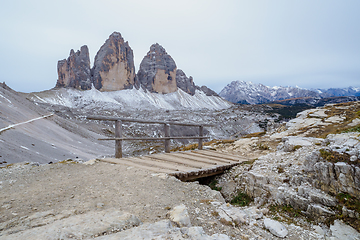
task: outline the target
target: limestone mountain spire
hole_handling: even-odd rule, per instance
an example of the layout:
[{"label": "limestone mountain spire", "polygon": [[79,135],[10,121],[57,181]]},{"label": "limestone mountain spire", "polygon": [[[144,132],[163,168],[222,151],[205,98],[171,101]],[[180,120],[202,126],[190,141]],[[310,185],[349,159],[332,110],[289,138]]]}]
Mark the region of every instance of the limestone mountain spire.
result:
[{"label": "limestone mountain spire", "polygon": [[88,48],[85,44],[81,49],[76,52],[72,49],[71,49],[69,58],[58,61],[57,69],[58,73],[58,79],[55,87],[69,87],[78,89],[85,90],[91,89],[91,82],[90,65],[89,52]]},{"label": "limestone mountain spire", "polygon": [[95,58],[94,65],[91,71],[92,75],[92,81],[95,87],[96,88],[101,91],[113,91],[131,88],[133,87],[135,80],[135,72],[133,52],[127,41],[126,43],[119,32],[113,32],[109,37],[97,53]]},{"label": "limestone mountain spire", "polygon": [[137,74],[138,79],[140,84],[146,89],[152,92],[163,93],[169,93],[177,91],[176,77],[176,73],[177,67],[175,62],[172,58],[160,44],[156,43],[156,44],[151,45],[150,50],[141,62],[139,70]]}]

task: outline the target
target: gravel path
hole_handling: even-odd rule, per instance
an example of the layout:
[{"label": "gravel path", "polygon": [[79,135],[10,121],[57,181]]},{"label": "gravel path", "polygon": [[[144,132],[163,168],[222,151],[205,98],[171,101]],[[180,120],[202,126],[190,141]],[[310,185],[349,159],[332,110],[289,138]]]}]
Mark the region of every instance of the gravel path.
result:
[{"label": "gravel path", "polygon": [[0,168],[0,235],[5,232],[10,233],[44,224],[25,221],[35,214],[41,214],[51,212],[52,216],[68,213],[72,215],[81,214],[91,211],[100,211],[112,209],[119,211],[125,211],[135,215],[143,222],[156,222],[162,219],[166,219],[169,209],[184,203],[188,208],[191,220],[193,226],[202,226],[208,234],[221,233],[230,234],[233,230],[231,226],[221,224],[214,213],[214,207],[210,204],[210,200],[217,201],[224,201],[220,194],[206,186],[201,185],[196,182],[187,183],[165,175],[152,173],[125,166],[99,162],[92,165],[70,162],[35,166],[18,164],[8,168]]}]

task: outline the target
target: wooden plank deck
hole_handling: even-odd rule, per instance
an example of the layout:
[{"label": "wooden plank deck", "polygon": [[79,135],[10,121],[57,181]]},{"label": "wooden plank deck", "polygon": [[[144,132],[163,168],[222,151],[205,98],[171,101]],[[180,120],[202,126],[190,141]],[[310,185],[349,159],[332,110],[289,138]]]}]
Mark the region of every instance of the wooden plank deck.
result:
[{"label": "wooden plank deck", "polygon": [[156,154],[138,157],[120,158],[113,158],[99,159],[102,161],[117,164],[121,164],[138,168],[158,173],[166,173],[176,177],[184,181],[193,180],[199,178],[211,176],[219,174],[232,167],[249,160],[245,158],[228,153],[217,152],[212,150],[195,150],[197,151],[185,152],[179,152]]}]

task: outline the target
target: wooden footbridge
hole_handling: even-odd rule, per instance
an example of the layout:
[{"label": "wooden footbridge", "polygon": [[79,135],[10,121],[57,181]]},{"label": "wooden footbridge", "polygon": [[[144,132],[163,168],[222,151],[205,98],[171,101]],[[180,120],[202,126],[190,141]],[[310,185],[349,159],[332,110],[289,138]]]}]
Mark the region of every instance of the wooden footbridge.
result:
[{"label": "wooden footbridge", "polygon": [[[151,121],[131,119],[127,119],[115,117],[92,116],[87,119],[96,120],[115,121],[115,137],[100,139],[99,140],[115,140],[115,158],[109,158],[101,159],[101,161],[116,164],[121,164],[151,171],[158,173],[166,173],[185,181],[216,175],[244,162],[249,160],[229,153],[218,152],[214,150],[202,150],[203,146],[203,139],[209,138],[203,135],[203,127],[210,127],[213,125],[205,124],[184,123],[174,122],[167,122]],[[146,156],[122,158],[122,142],[128,140],[137,140],[141,141],[148,140],[165,140],[165,153],[159,154],[151,154]],[[128,138],[122,137],[122,122],[135,122],[145,124],[163,124],[164,128],[165,136],[156,138],[143,137],[135,138]],[[199,150],[182,152],[174,152],[170,153],[170,139],[198,139],[199,145],[198,143]],[[192,126],[199,127],[199,136],[170,137],[170,125]]]},{"label": "wooden footbridge", "polygon": [[199,150],[197,151],[177,152],[158,154],[153,154],[139,157],[119,158],[111,158],[101,159],[101,161],[117,164],[121,164],[129,166],[147,170],[158,173],[166,173],[185,181],[216,175],[221,173],[243,162],[249,160],[230,154],[226,154],[210,150]]}]

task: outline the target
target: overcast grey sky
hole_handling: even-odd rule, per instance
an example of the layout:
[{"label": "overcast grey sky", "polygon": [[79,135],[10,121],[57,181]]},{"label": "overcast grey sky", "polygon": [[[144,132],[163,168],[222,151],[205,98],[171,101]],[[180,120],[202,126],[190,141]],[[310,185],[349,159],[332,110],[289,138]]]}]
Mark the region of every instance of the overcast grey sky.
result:
[{"label": "overcast grey sky", "polygon": [[128,0],[0,0],[0,81],[5,82],[15,90],[26,92],[46,90],[55,86],[57,78],[57,61],[68,57],[70,49],[78,50],[83,45],[88,45],[92,64],[97,51],[112,32],[119,31],[134,51],[136,72],[142,59],[149,50],[150,45],[157,42],[163,46],[176,62],[178,68],[182,69],[188,76],[193,76],[196,85],[205,85],[218,92],[231,81],[238,80],[250,81],[271,86],[299,86],[305,88],[320,88],[360,86],[360,0],[354,0],[221,0]]}]

